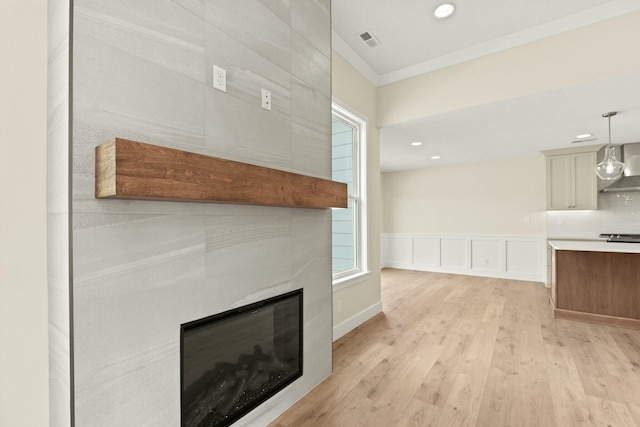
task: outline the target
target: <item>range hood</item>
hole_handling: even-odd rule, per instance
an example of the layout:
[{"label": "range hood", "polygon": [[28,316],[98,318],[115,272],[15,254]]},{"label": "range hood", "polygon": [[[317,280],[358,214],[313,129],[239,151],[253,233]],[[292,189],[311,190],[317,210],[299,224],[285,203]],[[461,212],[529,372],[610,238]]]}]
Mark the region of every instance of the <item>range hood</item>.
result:
[{"label": "range hood", "polygon": [[622,177],[618,181],[600,190],[603,192],[619,192],[640,191],[640,142],[636,143],[631,143],[620,145],[621,157],[621,161],[625,163],[625,169]]}]

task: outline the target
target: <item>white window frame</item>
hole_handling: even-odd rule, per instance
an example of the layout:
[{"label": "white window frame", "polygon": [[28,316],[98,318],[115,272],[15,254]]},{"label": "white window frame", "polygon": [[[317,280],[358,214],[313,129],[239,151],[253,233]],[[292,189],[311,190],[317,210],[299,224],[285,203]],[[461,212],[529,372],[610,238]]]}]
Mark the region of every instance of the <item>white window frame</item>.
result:
[{"label": "white window frame", "polygon": [[352,193],[347,196],[354,205],[354,246],[355,268],[338,273],[332,275],[334,288],[347,286],[365,279],[370,275],[368,263],[368,236],[367,213],[367,199],[366,136],[367,123],[366,118],[354,112],[350,109],[333,100],[332,105],[332,118],[340,121],[353,129],[353,178]]}]

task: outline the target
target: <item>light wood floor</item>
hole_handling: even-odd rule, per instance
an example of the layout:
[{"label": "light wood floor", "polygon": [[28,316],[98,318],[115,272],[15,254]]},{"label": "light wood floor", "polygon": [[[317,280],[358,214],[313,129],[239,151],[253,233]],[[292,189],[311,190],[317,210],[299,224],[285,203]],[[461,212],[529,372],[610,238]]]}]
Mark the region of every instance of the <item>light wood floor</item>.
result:
[{"label": "light wood floor", "polygon": [[553,319],[548,302],[548,290],[537,283],[398,270],[383,270],[382,294],[384,312],[334,343],[334,374],[272,423],[272,427],[331,426],[347,427],[432,426],[437,427],[460,426],[515,427],[538,426],[640,426],[640,331]]}]

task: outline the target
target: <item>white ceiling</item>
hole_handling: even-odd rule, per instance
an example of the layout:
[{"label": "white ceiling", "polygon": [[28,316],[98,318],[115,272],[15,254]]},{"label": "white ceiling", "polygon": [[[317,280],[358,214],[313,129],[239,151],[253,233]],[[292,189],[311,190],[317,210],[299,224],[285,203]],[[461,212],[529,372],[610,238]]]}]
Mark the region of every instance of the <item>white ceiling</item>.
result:
[{"label": "white ceiling", "polygon": [[[456,13],[446,21],[432,18],[433,9],[444,1],[426,0],[332,0],[334,48],[376,85],[387,84],[539,39],[640,9],[640,0],[452,0],[457,7]],[[540,150],[567,147],[578,133],[591,132],[597,139],[583,144],[607,143],[607,122],[600,114],[609,111],[620,111],[611,119],[613,144],[640,141],[640,74],[602,80],[583,85],[488,104],[383,127],[380,131],[382,172],[440,166],[502,158],[535,156]],[[372,33],[380,40],[380,45],[371,49],[358,36],[364,29]],[[423,141],[422,147],[409,146],[411,141]],[[432,155],[442,156],[439,160],[431,160]]]}]

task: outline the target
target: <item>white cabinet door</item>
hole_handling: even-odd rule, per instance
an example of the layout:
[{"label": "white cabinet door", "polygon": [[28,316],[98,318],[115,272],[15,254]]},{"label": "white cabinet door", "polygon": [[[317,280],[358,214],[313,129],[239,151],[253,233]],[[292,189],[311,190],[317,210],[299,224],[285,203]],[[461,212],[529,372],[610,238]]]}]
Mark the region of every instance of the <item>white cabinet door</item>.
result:
[{"label": "white cabinet door", "polygon": [[597,156],[595,152],[560,155],[547,157],[547,210],[576,210],[597,209],[597,180],[594,168]]},{"label": "white cabinet door", "polygon": [[572,203],[571,184],[571,160],[569,155],[564,156],[557,156],[547,157],[546,161],[547,165],[547,210],[558,210],[569,209]]},{"label": "white cabinet door", "polygon": [[597,177],[594,170],[596,163],[596,153],[584,153],[572,155],[573,185],[574,193],[572,209],[597,209]]}]

